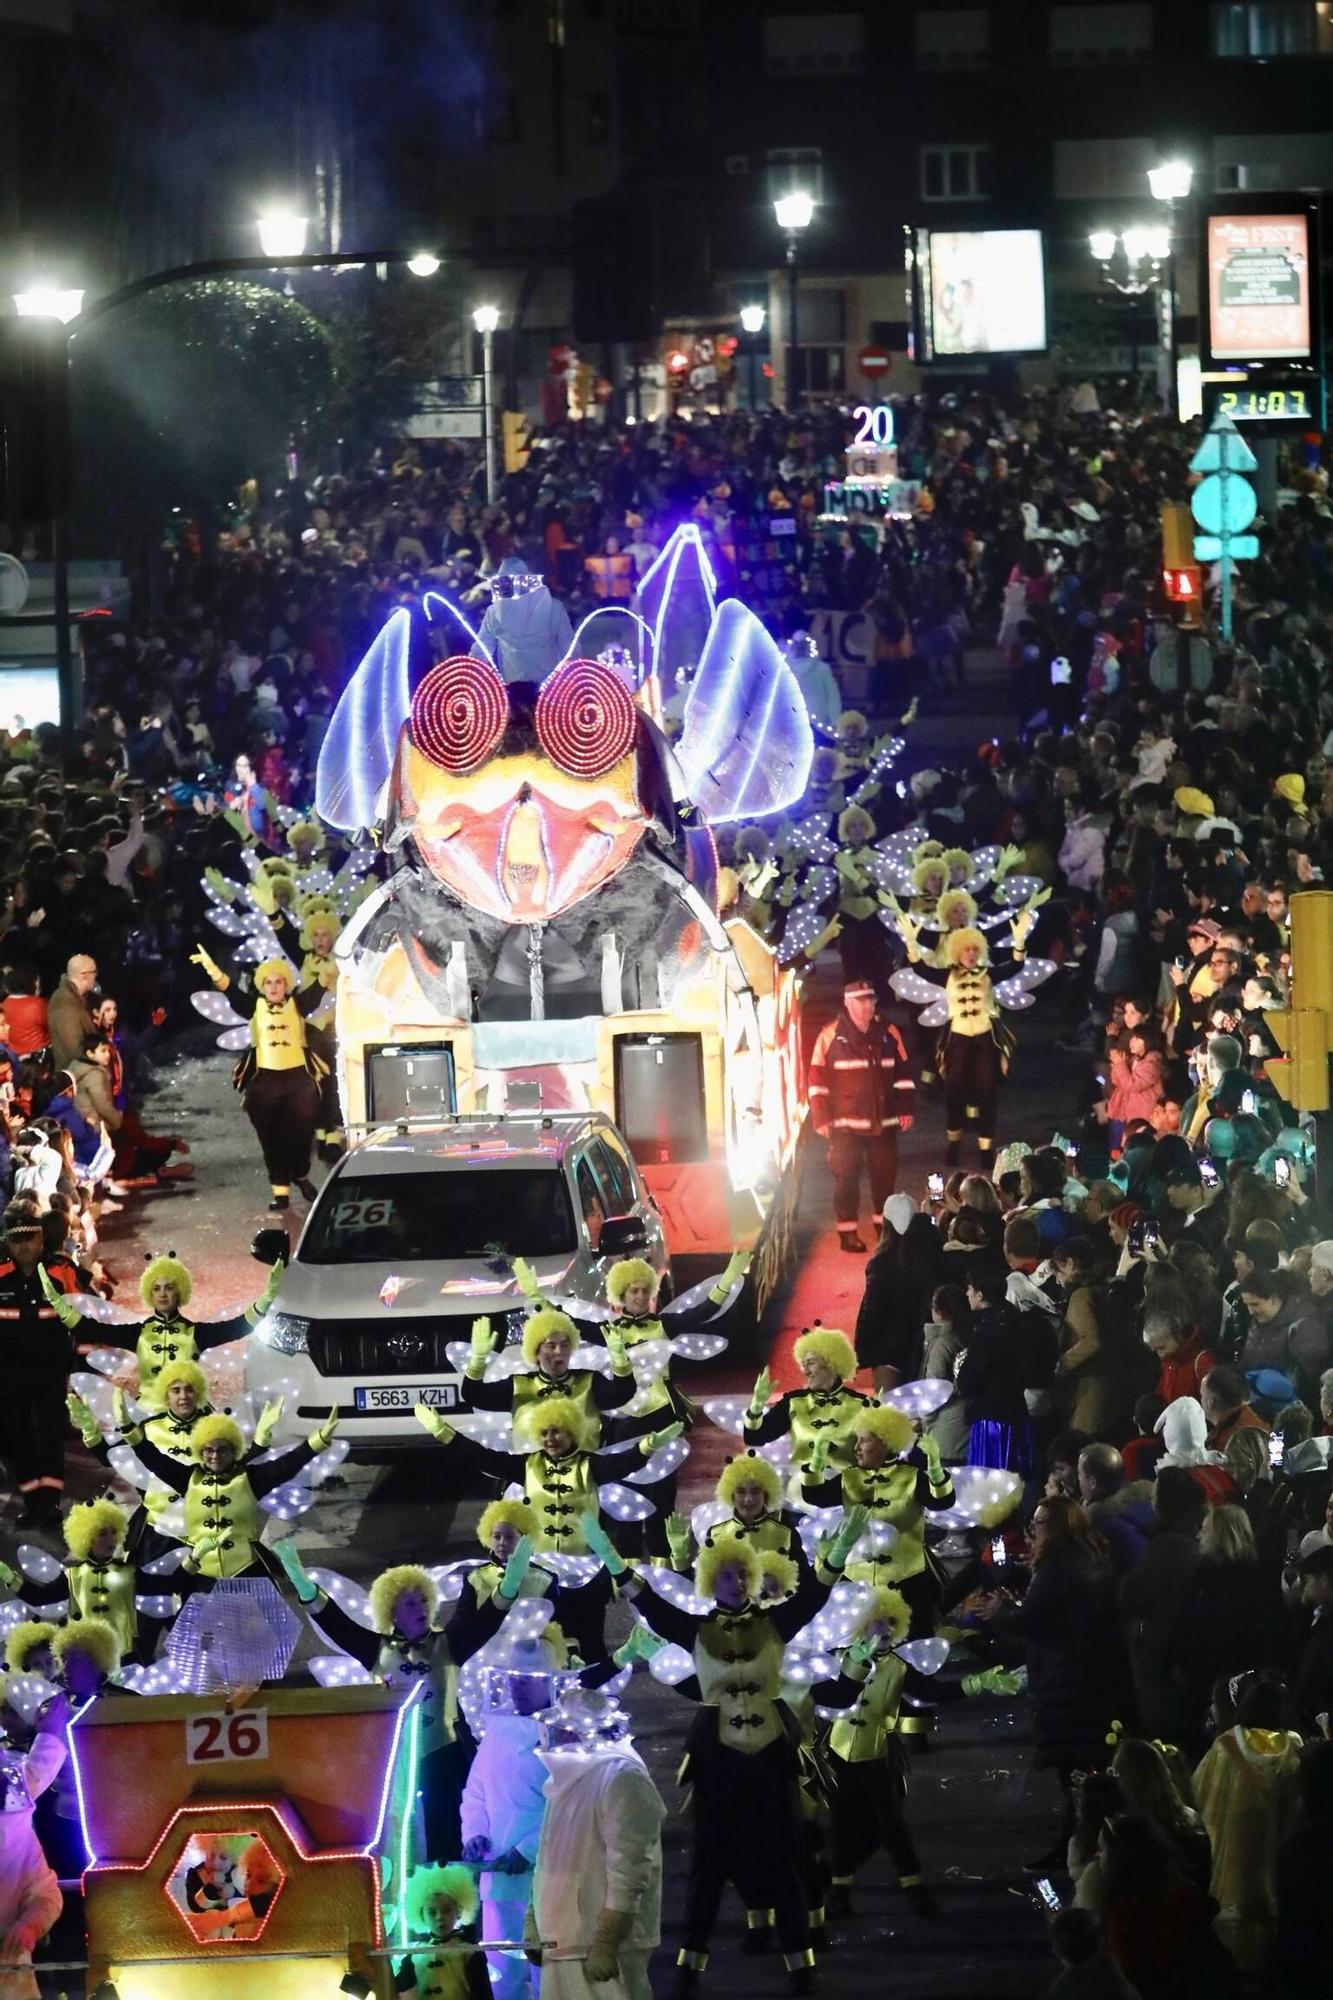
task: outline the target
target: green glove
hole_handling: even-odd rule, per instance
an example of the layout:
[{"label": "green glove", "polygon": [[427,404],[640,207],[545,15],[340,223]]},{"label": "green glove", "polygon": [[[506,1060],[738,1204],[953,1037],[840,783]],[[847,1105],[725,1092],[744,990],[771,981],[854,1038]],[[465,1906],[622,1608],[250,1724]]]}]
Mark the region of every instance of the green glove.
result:
[{"label": "green glove", "polygon": [[196,1566],[221,1547],[222,1535],[209,1531],[198,1537],[190,1546],[190,1560]]},{"label": "green glove", "polygon": [[497,1343],[497,1336],[488,1317],[482,1317],[473,1321],[470,1335],[469,1356],[465,1371],[470,1379],[477,1380],[482,1378],[486,1364]]},{"label": "green glove", "polygon": [[439,1410],[419,1401],[414,1407],[414,1418],[440,1443],[450,1443],[455,1434]]},{"label": "green glove", "polygon": [[499,1588],[501,1597],[511,1603],[519,1597],[533,1557],[533,1541],[531,1536],[522,1536],[506,1563]]},{"label": "green glove", "polygon": [[944,1478],[940,1448],[937,1437],[929,1431],[920,1434],[918,1442],[926,1463],[928,1479],[932,1485],[941,1484]]},{"label": "green glove", "polygon": [[875,1658],[878,1650],[876,1642],[868,1637],[862,1637],[853,1641],[846,1650],[845,1658],[848,1665],[866,1665]]},{"label": "green glove", "polygon": [[273,1551],[292,1585],[299,1602],[306,1606],[314,1603],[320,1595],[320,1590],[308,1573],[292,1539],[288,1538],[275,1543]]},{"label": "green glove", "polygon": [[236,893],[235,888],[219,870],[214,867],[209,867],[204,870],[205,879],[221,899],[229,903],[233,901]]},{"label": "green glove", "polygon": [[760,1371],[754,1384],[746,1419],[756,1424],[761,1418],[767,1405],[772,1386],[771,1373],[765,1368]]},{"label": "green glove", "polygon": [[0,1562],[0,1580],[9,1591],[16,1592],[20,1586],[20,1579],[17,1573],[6,1563]]},{"label": "green glove", "polygon": [[96,1419],[88,1405],[77,1394],[71,1393],[66,1397],[66,1407],[72,1424],[79,1432],[86,1448],[93,1449],[101,1442],[101,1432]]},{"label": "green glove", "polygon": [[647,1662],[668,1643],[644,1624],[634,1624],[626,1639],[612,1654],[613,1661],[620,1668],[640,1660]]},{"label": "green glove", "polygon": [[752,1258],[750,1252],[735,1250],[709,1293],[710,1302],[720,1303],[724,1300],[737,1280],[748,1271]]},{"label": "green glove", "polygon": [[830,1540],[827,1546],[825,1560],[830,1568],[842,1570],[852,1550],[864,1532],[870,1511],[862,1505],[847,1509],[843,1521]]},{"label": "green glove", "polygon": [[962,1693],[968,1698],[988,1694],[1012,1696],[1020,1692],[1023,1684],[1022,1675],[1017,1671],[996,1666],[983,1671],[965,1676],[961,1682]]},{"label": "green glove", "polygon": [[643,1456],[648,1457],[668,1443],[681,1436],[685,1427],[683,1421],[677,1421],[659,1430],[651,1433],[640,1440],[639,1449]]},{"label": "green glove", "polygon": [[827,1438],[820,1437],[814,1446],[807,1467],[807,1471],[813,1479],[821,1479],[826,1471],[830,1446]]},{"label": "green glove", "polygon": [[230,984],[228,977],[223,971],[201,942],[190,956],[189,962],[200,966],[212,983],[223,990]]},{"label": "green glove", "polygon": [[263,1406],[254,1432],[253,1449],[261,1451],[267,1449],[282,1417],[285,1406],[285,1399],[281,1397]]},{"label": "green glove", "polygon": [[534,1268],[523,1257],[515,1257],[512,1261],[513,1276],[520,1290],[527,1299],[535,1301],[542,1297]]},{"label": "green glove", "polygon": [[253,1303],[249,1316],[255,1319],[262,1317],[277,1295],[285,1268],[283,1262],[277,1261],[272,1267],[263,1289]]},{"label": "green glove", "polygon": [[674,1512],[667,1516],[665,1529],[672,1566],[683,1570],[688,1561],[692,1535],[689,1518],[682,1513]]},{"label": "green glove", "polygon": [[331,1442],[339,1426],[339,1417],[336,1409],[331,1409],[323,1424],[311,1434],[308,1441],[313,1450],[318,1453],[326,1449]]},{"label": "green glove", "polygon": [[113,1419],[116,1430],[122,1433],[132,1428],[132,1420],[130,1416],[127,1397],[123,1389],[117,1387],[113,1393]]},{"label": "green glove", "polygon": [[622,1378],[631,1372],[624,1333],[617,1327],[609,1324],[605,1333],[605,1345],[612,1362],[612,1375]]},{"label": "green glove", "polygon": [[580,1525],[584,1539],[590,1552],[598,1559],[612,1577],[617,1577],[627,1571],[628,1565],[615,1549],[595,1515],[590,1513],[580,1516]]},{"label": "green glove", "polygon": [[38,1264],[39,1283],[44,1296],[54,1309],[57,1317],[66,1328],[72,1329],[78,1326],[82,1317],[79,1309],[70,1298],[55,1286],[43,1264]]}]

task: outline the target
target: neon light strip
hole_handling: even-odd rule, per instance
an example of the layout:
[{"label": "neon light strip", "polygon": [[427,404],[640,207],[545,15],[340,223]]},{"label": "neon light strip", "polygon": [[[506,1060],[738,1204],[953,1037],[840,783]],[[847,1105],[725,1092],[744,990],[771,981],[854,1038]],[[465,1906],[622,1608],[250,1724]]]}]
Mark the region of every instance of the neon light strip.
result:
[{"label": "neon light strip", "polygon": [[681,558],[686,546],[692,545],[696,552],[711,621],[715,613],[717,581],[703,545],[699,530],[693,522],[686,522],[677,529],[639,586],[640,601],[649,583],[664,562],[668,562],[667,575],[653,630],[653,656],[655,673],[661,649],[661,634]]},{"label": "neon light strip", "polygon": [[405,1718],[425,1693],[425,1682],[420,1679],[412,1689],[407,1699],[398,1709],[395,1720],[394,1732],[386,1765],[375,1832],[366,1847],[360,1851],[369,1857],[381,1843],[391,1794],[393,1777],[398,1755]]},{"label": "neon light strip", "polygon": [[86,1860],[84,1865],[96,1865],[97,1858],[91,1843],[85,1804],[85,1797],[79,1760],[73,1734],[75,1726],[97,1698],[92,1695],[68,1722],[65,1731],[66,1742],[74,1774],[77,1805]]},{"label": "neon light strip", "polygon": [[417,1794],[416,1787],[420,1726],[420,1712],[414,1711],[412,1718],[409,1740],[408,1768],[405,1803],[400,1830],[397,1883],[400,1944],[407,1946],[409,1930],[406,1890],[408,1850]]},{"label": "neon light strip", "polygon": [[480,655],[495,667],[497,663],[487,646],[480,639],[479,632],[444,591],[432,590],[426,593],[422,601],[428,622],[434,622],[431,611],[432,602],[443,604],[468,635],[473,646],[480,649]]},{"label": "neon light strip", "polygon": [[641,669],[640,684],[651,678],[655,670],[655,655],[652,632],[645,619],[627,607],[619,605],[601,605],[585,616],[575,631],[569,648],[547,679],[551,679],[570,659],[583,657],[579,650],[582,634],[595,619],[612,614],[628,618],[637,626],[647,643],[648,659]]}]

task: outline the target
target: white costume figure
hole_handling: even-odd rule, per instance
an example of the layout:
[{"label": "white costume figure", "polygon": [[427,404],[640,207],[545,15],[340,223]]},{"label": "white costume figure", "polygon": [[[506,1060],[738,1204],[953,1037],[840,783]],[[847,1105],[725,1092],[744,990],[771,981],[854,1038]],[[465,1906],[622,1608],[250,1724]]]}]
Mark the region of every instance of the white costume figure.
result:
[{"label": "white costume figure", "polygon": [[493,659],[506,683],[539,683],[545,680],[569,649],[574,632],[564,605],[552,597],[543,578],[529,571],[523,559],[511,556],[504,558],[492,582],[493,600],[483,616],[477,642],[484,657]]},{"label": "white costume figure", "polygon": [[799,632],[789,640],[784,650],[795,675],[812,722],[824,732],[835,731],[843,712],[841,692],[833,671],[822,658],[814,641],[808,633]]},{"label": "white costume figure", "polygon": [[[545,1947],[541,1976],[541,2000],[651,2000],[647,1964],[660,1936],[661,1880],[661,1829],[667,1808],[629,1737],[628,1719],[608,1696],[579,1689],[568,1693],[542,1719],[541,1761],[549,1772],[534,1887],[536,1930]],[[564,1959],[562,1952],[587,1954]]]},{"label": "white costume figure", "polygon": [[[35,1944],[50,1931],[61,1911],[62,1898],[58,1883],[33,1830],[33,1802],[55,1779],[66,1759],[67,1746],[62,1734],[39,1732],[25,1756],[0,1742],[0,1961],[27,1967]],[[34,1974],[25,1970],[0,1970],[0,2000],[37,2000],[38,1988]]]},{"label": "white costume figure", "polygon": [[[461,1801],[462,1859],[472,1866],[491,1860],[500,1865],[479,1870],[483,1940],[522,1940],[532,1895],[533,1873],[544,1809],[545,1770],[538,1757],[540,1726],[536,1716],[551,1705],[561,1683],[562,1649],[549,1636],[515,1640],[507,1646],[497,1639],[487,1651],[485,1728],[467,1778]],[[529,2000],[537,1985],[527,1961],[517,1953],[488,1953],[488,1963],[495,2000]]]}]

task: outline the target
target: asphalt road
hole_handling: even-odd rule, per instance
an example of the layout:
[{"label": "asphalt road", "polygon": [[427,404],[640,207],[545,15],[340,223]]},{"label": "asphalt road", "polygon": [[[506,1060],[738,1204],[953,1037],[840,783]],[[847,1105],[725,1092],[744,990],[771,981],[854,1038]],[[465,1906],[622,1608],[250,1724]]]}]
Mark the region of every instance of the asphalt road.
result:
[{"label": "asphalt road", "polygon": [[[1006,1999],[1040,1992],[1055,1972],[1021,1859],[1045,1847],[1053,1825],[1054,1785],[1031,1769],[1023,1703],[957,1703],[942,1711],[933,1747],[915,1757],[909,1812],[941,1914],[926,1920],[909,1913],[882,1858],[866,1869],[854,1916],[836,1926],[833,1946],[821,1963],[826,1992],[870,1992],[886,1981],[900,2000]],[[195,1183],[138,1200],[107,1224],[103,1250],[125,1300],[134,1300],[145,1254],[171,1248],[189,1263],[197,1280],[191,1312],[209,1317],[253,1297],[264,1273],[248,1256],[249,1237],[264,1219],[265,1188],[256,1146],[228,1082],[232,1058],[210,1051],[202,1033],[196,1049],[174,1055],[164,1066],[144,1119],[153,1129],[182,1130],[194,1145]],[[352,1466],[296,1528],[307,1558],[339,1569],[363,1585],[392,1561],[442,1561],[470,1552],[477,1505],[442,1489],[440,1457],[427,1450],[392,1467]],[[687,1830],[674,1777],[687,1715],[683,1701],[639,1671],[627,1696],[639,1744],[671,1809],[665,1836],[664,1946],[653,1984],[667,1991],[686,1865]],[[853,1311],[860,1284],[858,1259],[828,1257],[828,1189],[820,1148],[812,1148],[802,1207],[803,1268],[789,1298],[777,1302],[762,1337],[778,1349],[810,1310],[812,1289],[827,1290],[826,1325]],[[1029,1055],[1008,1098],[1000,1137],[1046,1133],[1067,1101],[1065,1071],[1050,1046],[1059,1031],[1047,1006],[1040,1006],[1019,1029]],[[743,1914],[734,1898],[725,1906],[705,1986],[745,1996],[785,1992],[781,1958],[741,1956]],[[918,762],[992,732],[994,687],[984,659],[972,663],[977,685],[917,727]],[[904,1149],[900,1184],[919,1194],[942,1146],[940,1110],[926,1107]],[[721,1434],[702,1424],[681,1488],[685,1505],[707,1497],[728,1447]],[[74,1498],[102,1489],[105,1475],[74,1449],[69,1470]],[[753,1371],[721,1361],[707,1375],[707,1392],[748,1387]],[[13,1505],[0,1520],[0,1549],[13,1558]]]}]

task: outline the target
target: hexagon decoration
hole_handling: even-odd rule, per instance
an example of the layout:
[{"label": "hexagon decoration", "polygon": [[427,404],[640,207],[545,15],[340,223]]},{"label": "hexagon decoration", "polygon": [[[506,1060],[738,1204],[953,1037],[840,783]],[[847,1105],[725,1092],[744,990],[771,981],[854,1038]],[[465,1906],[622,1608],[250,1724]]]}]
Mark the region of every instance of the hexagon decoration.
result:
[{"label": "hexagon decoration", "polygon": [[181,1686],[190,1692],[202,1694],[253,1686],[283,1679],[301,1635],[301,1624],[268,1578],[240,1578],[220,1580],[207,1590],[190,1594],[170,1633],[166,1652]]},{"label": "hexagon decoration", "polygon": [[267,1926],[271,1911],[286,1882],[285,1873],[264,1836],[251,1829],[221,1826],[185,1834],[163,1888],[197,1944],[256,1942]]}]

